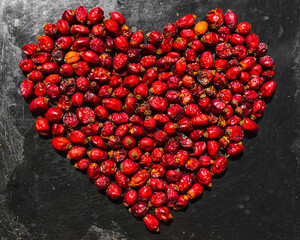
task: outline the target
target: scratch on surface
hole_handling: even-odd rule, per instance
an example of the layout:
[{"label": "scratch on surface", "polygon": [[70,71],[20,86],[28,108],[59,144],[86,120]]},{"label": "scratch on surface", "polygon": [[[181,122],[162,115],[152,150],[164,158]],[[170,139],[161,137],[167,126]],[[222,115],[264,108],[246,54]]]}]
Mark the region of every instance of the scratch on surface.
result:
[{"label": "scratch on surface", "polygon": [[[23,149],[18,148],[12,138],[12,133],[10,133],[7,131],[5,126],[0,122],[0,126],[1,126],[4,132],[4,134],[0,132],[0,135],[1,137],[7,145],[10,151],[10,152],[14,153],[17,158],[17,159],[19,162],[23,161],[23,157],[22,155]],[[18,140],[19,143],[23,141],[19,139]],[[21,137],[20,135],[21,139],[24,139]],[[17,141],[17,139],[14,140]]]},{"label": "scratch on surface", "polygon": [[279,38],[282,36],[283,32],[283,28],[281,24],[279,24],[279,28],[278,37]]}]

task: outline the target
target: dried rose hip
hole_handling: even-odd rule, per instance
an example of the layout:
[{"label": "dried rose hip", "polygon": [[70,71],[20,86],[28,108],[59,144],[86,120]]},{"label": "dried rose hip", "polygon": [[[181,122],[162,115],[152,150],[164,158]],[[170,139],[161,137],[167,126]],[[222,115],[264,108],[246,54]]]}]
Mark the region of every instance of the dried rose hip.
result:
[{"label": "dried rose hip", "polygon": [[90,164],[90,160],[86,158],[79,160],[78,162],[74,164],[74,167],[79,170],[83,171],[87,169]]},{"label": "dried rose hip", "polygon": [[117,184],[111,183],[110,183],[106,190],[106,193],[109,198],[114,199],[119,199],[122,195],[122,190]]},{"label": "dried rose hip", "polygon": [[56,137],[52,139],[51,143],[55,150],[62,151],[66,151],[70,149],[72,145],[71,144],[71,143],[67,138],[63,137]]},{"label": "dried rose hip", "polygon": [[[87,176],[88,176],[90,180],[94,181],[98,179],[100,176],[100,169],[98,164],[96,163],[92,163],[88,166],[87,171]],[[108,182],[106,177],[104,180],[102,177],[99,181],[101,181],[101,184],[98,184],[98,188],[99,187],[104,190],[107,186],[109,184],[109,180]],[[97,188],[97,183],[96,186]]]},{"label": "dried rose hip", "polygon": [[134,205],[137,201],[138,197],[138,193],[135,190],[131,189],[132,190],[128,190],[124,195],[124,204],[126,207]]},{"label": "dried rose hip", "polygon": [[159,232],[159,222],[157,218],[151,214],[147,214],[143,219],[143,221],[146,226],[150,231],[154,231]]},{"label": "dried rose hip", "polygon": [[35,128],[38,133],[43,136],[45,136],[49,135],[50,129],[50,125],[48,121],[44,118],[42,117],[38,117],[36,122],[35,124]]},{"label": "dried rose hip", "polygon": [[148,212],[148,208],[147,203],[143,202],[137,202],[137,203],[133,205],[131,209],[128,210],[134,215],[134,216],[139,218],[145,216]]},{"label": "dried rose hip", "polygon": [[198,183],[194,183],[190,189],[188,190],[187,195],[190,199],[193,199],[198,197],[203,193],[203,189],[202,185]]}]

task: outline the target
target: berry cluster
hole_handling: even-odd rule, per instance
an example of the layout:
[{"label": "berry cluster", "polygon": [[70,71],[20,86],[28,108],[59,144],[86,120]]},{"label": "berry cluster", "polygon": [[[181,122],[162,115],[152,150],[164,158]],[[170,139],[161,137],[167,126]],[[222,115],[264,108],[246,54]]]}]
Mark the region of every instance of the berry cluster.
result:
[{"label": "berry cluster", "polygon": [[26,44],[22,50],[28,57],[21,60],[19,65],[28,78],[21,83],[21,92],[24,98],[30,99],[29,109],[37,118],[35,126],[37,132],[44,136],[53,135],[52,146],[58,151],[66,151],[68,157],[78,170],[85,172],[98,189],[104,191],[112,199],[124,198],[124,204],[134,216],[141,217],[149,230],[159,231],[159,221],[169,221],[172,217],[170,209],[181,210],[187,206],[190,200],[199,197],[205,189],[211,187],[213,176],[224,173],[227,166],[227,158],[241,154],[244,149],[242,142],[245,132],[255,132],[259,129],[255,120],[263,115],[266,103],[262,99],[272,97],[277,84],[273,79],[275,65],[272,58],[266,55],[268,48],[251,29],[251,25],[247,22],[238,23],[236,14],[230,10],[225,13],[220,9],[211,10],[206,17],[206,21],[201,21],[195,24],[196,16],[189,14],[165,26],[162,32],[152,31],[146,35],[147,43],[144,43],[144,35],[142,31],[132,32],[126,24],[124,16],[118,12],[110,12],[110,19],[105,19],[102,8],[94,8],[89,12],[81,6],[74,10],[66,10],[56,24],[51,23],[44,25],[45,35],[38,37],[38,44]]}]

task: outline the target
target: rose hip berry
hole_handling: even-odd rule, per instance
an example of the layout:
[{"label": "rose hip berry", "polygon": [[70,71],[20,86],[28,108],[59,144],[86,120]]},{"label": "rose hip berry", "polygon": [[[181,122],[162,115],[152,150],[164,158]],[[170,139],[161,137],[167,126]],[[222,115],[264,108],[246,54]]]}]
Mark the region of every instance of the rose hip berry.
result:
[{"label": "rose hip berry", "polygon": [[106,193],[108,197],[115,200],[120,198],[122,195],[122,190],[117,184],[111,183],[110,183],[106,190]]},{"label": "rose hip berry", "polygon": [[151,197],[153,192],[152,191],[151,187],[148,185],[146,185],[142,187],[138,190],[138,197],[139,201],[145,202],[149,201]]},{"label": "rose hip berry", "polygon": [[143,219],[143,221],[146,226],[150,231],[154,231],[159,232],[159,222],[157,218],[151,214],[147,214]]},{"label": "rose hip berry", "polygon": [[44,118],[42,117],[38,117],[36,122],[35,124],[35,128],[38,133],[43,136],[45,136],[49,135],[50,129],[50,125],[48,121]]},{"label": "rose hip berry", "polygon": [[[106,190],[110,183],[110,181],[108,177],[104,175],[101,175],[100,177],[96,179],[94,183],[98,190],[102,191]],[[98,175],[98,169],[99,169],[97,165],[96,165],[97,167],[95,173],[96,171]],[[91,173],[92,172],[92,168],[89,168],[89,172]]]},{"label": "rose hip berry", "polygon": [[190,189],[188,190],[187,195],[190,199],[193,199],[199,197],[201,194],[202,196],[203,191],[203,187],[202,185],[198,183],[194,183]]},{"label": "rose hip berry", "polygon": [[145,216],[148,212],[148,208],[147,203],[143,202],[137,202],[137,203],[133,205],[131,209],[128,210],[134,215],[134,216],[139,218]]},{"label": "rose hip berry", "polygon": [[163,206],[161,207],[155,208],[154,210],[156,218],[160,221],[165,222],[166,222],[172,219],[172,216],[169,208],[165,206]]},{"label": "rose hip berry", "polygon": [[81,159],[86,155],[87,151],[86,147],[82,146],[75,146],[71,148],[68,152],[67,158],[78,161],[79,160]]},{"label": "rose hip berry", "polygon": [[[88,176],[90,180],[94,181],[100,177],[100,169],[98,164],[96,163],[92,163],[88,166],[87,171],[87,176]],[[103,191],[106,188],[109,183],[109,181],[107,185],[107,178],[105,177],[104,181],[104,185],[103,183],[101,184],[103,187]],[[102,183],[102,178],[101,181]],[[97,185],[96,186],[97,188]]]},{"label": "rose hip berry", "polygon": [[74,164],[74,167],[79,170],[83,171],[87,169],[90,164],[90,160],[86,158],[79,160],[78,162]]},{"label": "rose hip berry", "polygon": [[134,190],[130,189],[132,190],[128,190],[124,195],[124,204],[126,207],[134,205],[137,201],[138,197],[138,193]]}]

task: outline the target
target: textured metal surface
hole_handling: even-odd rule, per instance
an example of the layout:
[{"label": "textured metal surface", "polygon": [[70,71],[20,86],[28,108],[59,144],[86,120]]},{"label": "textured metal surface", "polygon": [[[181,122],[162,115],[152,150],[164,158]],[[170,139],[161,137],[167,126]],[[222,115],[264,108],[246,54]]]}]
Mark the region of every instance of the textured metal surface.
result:
[{"label": "textured metal surface", "polygon": [[[299,63],[300,59],[299,42],[300,37],[299,24],[299,1],[260,1],[256,0],[196,1],[171,0],[163,1],[154,0],[150,1],[123,0],[97,1],[45,0],[1,0],[0,5],[0,70],[0,239],[151,239],[266,239],[299,239],[300,223],[299,193],[300,185],[300,149],[299,122],[300,100]],[[69,162],[54,151],[50,145],[50,140],[41,139],[34,129],[34,119],[28,111],[28,105],[19,94],[19,86],[24,77],[18,68],[18,64],[22,56],[21,48],[24,44],[36,41],[36,36],[42,33],[43,24],[57,21],[64,9],[74,8],[83,3],[88,9],[99,6],[105,10],[106,16],[110,10],[119,10],[126,16],[128,25],[136,29],[143,29],[145,33],[151,30],[162,30],[163,26],[188,13],[196,14],[201,20],[209,10],[218,7],[224,10],[231,9],[236,12],[240,21],[249,21],[260,38],[269,45],[269,53],[276,60],[276,79],[278,86],[275,96],[267,106],[265,114],[259,124],[260,128],[256,137],[244,141],[246,150],[243,157],[236,161],[231,161],[228,170],[224,176],[214,180],[212,191],[204,193],[203,197],[190,205],[186,211],[174,213],[174,219],[169,226],[161,225],[161,234],[153,234],[147,231],[141,221],[137,221],[122,205],[113,203],[105,196],[99,193],[83,174],[78,173]]]}]

